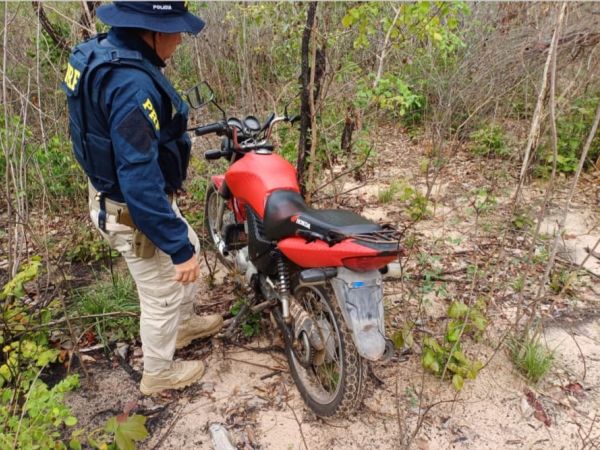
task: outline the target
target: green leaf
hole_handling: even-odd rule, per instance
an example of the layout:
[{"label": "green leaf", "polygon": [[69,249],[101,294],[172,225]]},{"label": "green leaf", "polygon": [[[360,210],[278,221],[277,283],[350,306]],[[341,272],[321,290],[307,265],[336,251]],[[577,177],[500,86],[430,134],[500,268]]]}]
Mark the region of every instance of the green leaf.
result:
[{"label": "green leaf", "polygon": [[41,311],[40,316],[41,322],[42,324],[46,324],[50,322],[51,318],[51,312],[47,309],[45,309]]},{"label": "green leaf", "polygon": [[452,354],[452,357],[461,364],[468,365],[470,364],[470,360],[465,356],[463,352],[459,350],[455,350]]},{"label": "green leaf", "polygon": [[135,450],[135,442],[140,441],[146,438],[148,434],[147,430],[145,426],[146,417],[139,415],[133,415],[120,422],[114,417],[110,418],[105,425],[105,431],[115,434],[115,441],[119,450]]},{"label": "green leaf", "polygon": [[451,305],[448,311],[448,315],[450,318],[457,319],[463,318],[468,313],[469,309],[463,302],[458,301],[454,301]]},{"label": "green leaf", "polygon": [[66,426],[74,426],[78,422],[76,417],[72,416],[70,416],[66,418],[64,422]]},{"label": "green leaf", "polygon": [[45,366],[49,363],[55,361],[58,355],[58,352],[54,350],[49,349],[44,351],[38,356],[36,363],[39,367],[41,367]]},{"label": "green leaf", "polygon": [[423,355],[422,360],[423,366],[427,368],[431,367],[431,366],[435,361],[435,357],[432,351],[428,349],[427,349]]},{"label": "green leaf", "polygon": [[452,383],[454,387],[457,391],[460,391],[462,389],[464,384],[464,380],[462,376],[458,374],[454,374],[452,378]]},{"label": "green leaf", "polygon": [[395,349],[399,350],[403,349],[404,345],[404,339],[403,335],[402,330],[398,330],[392,335],[391,339]]},{"label": "green leaf", "polygon": [[483,363],[480,361],[476,361],[471,365],[470,369],[467,374],[467,378],[471,379],[475,379],[479,372],[483,366]]},{"label": "green leaf", "polygon": [[447,331],[445,337],[445,339],[449,342],[455,342],[459,339],[461,332],[463,323],[458,321],[452,320],[448,323],[447,327]]},{"label": "green leaf", "polygon": [[481,312],[477,309],[472,309],[469,314],[469,317],[473,325],[476,329],[480,331],[484,331],[487,325],[487,321],[486,319]]},{"label": "green leaf", "polygon": [[342,18],[342,25],[345,27],[349,27],[354,23],[354,19],[353,18],[349,13]]},{"label": "green leaf", "polygon": [[449,362],[447,365],[447,369],[454,374],[458,374],[462,376],[463,377],[468,377],[469,370],[465,367],[463,367],[455,363]]},{"label": "green leaf", "polygon": [[116,431],[118,427],[118,425],[116,417],[110,417],[105,424],[104,429],[106,432],[114,434]]},{"label": "green leaf", "polygon": [[434,338],[429,337],[425,337],[423,340],[423,345],[428,348],[432,350],[437,354],[443,354],[444,352],[443,348],[442,348]]},{"label": "green leaf", "polygon": [[21,269],[14,278],[7,283],[0,294],[0,300],[4,300],[9,296],[13,296],[17,298],[23,297],[25,293],[23,286],[23,284],[34,279],[38,274],[39,267],[41,266],[41,258],[38,256],[33,256],[31,261],[23,265]]}]

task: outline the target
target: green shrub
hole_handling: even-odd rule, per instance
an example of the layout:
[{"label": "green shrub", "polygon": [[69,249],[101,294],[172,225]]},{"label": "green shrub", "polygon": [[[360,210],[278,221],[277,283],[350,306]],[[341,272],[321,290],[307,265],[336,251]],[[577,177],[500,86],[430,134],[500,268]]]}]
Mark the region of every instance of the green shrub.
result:
[{"label": "green shrub", "polygon": [[568,270],[555,267],[551,275],[549,282],[549,287],[552,292],[556,294],[564,292],[569,294],[574,292],[574,285],[577,281],[577,272],[574,271],[572,272]]},{"label": "green shrub", "polygon": [[[582,151],[593,121],[596,107],[600,99],[600,93],[584,97],[576,100],[563,116],[558,117],[557,122],[558,151],[557,160],[557,171],[565,173],[573,173],[577,168]],[[593,141],[587,156],[585,167],[590,167],[597,161],[600,156],[600,133],[597,133]],[[544,147],[544,153],[542,166],[551,167],[553,159],[553,154],[550,140],[546,140]]]},{"label": "green shrub", "polygon": [[[66,445],[62,441],[64,426],[71,427],[77,423],[77,419],[71,415],[70,410],[62,401],[65,393],[77,387],[79,382],[77,375],[71,375],[66,378],[51,388],[38,379],[27,376],[21,376],[19,382],[10,388],[0,388],[0,421],[5,425],[0,434],[0,448],[35,449],[67,449]],[[19,398],[24,403],[20,404],[15,398]]]},{"label": "green shrub", "polygon": [[378,201],[383,204],[388,203],[393,200],[395,196],[401,189],[401,185],[396,181],[393,181],[387,188],[383,190],[379,190],[378,195]]},{"label": "green shrub", "polygon": [[[62,210],[59,200],[71,202],[78,197],[83,198],[87,184],[83,172],[79,167],[72,153],[70,140],[61,135],[55,135],[49,138],[45,145],[35,141],[35,135],[31,127],[24,124],[22,118],[16,114],[8,118],[9,130],[4,129],[4,117],[0,113],[0,141],[10,146],[15,146],[14,151],[10,152],[8,162],[4,151],[0,157],[0,168],[2,177],[5,173],[7,164],[20,167],[23,163],[21,157],[26,157],[26,168],[27,183],[24,194],[31,203],[41,198],[43,194],[47,194],[50,206],[57,210]],[[21,146],[21,138],[25,143]]]},{"label": "green shrub", "polygon": [[472,142],[471,151],[475,154],[481,156],[489,156],[506,158],[510,156],[511,152],[509,141],[503,128],[500,126],[493,124],[489,124],[483,126],[469,135]]},{"label": "green shrub", "polygon": [[35,257],[22,266],[16,276],[5,285],[0,293],[2,312],[0,331],[0,343],[2,347],[0,370],[0,422],[4,425],[0,432],[0,448],[39,449],[65,449],[62,439],[65,426],[70,427],[77,423],[77,419],[71,415],[69,408],[63,404],[64,393],[78,387],[78,376],[72,375],[50,388],[40,379],[41,372],[49,365],[58,361],[59,351],[49,346],[48,331],[42,327],[51,320],[53,307],[43,308],[35,314],[26,302],[26,294],[25,285],[37,277],[41,266],[41,258]]},{"label": "green shrub", "polygon": [[395,118],[409,116],[412,123],[419,118],[421,109],[424,103],[424,97],[416,92],[401,78],[393,74],[386,74],[380,79],[374,88],[372,74],[365,79],[359,80],[357,88],[355,103],[359,108],[365,108],[371,104],[375,104],[381,109],[390,113]]},{"label": "green shrub", "polygon": [[522,338],[518,338],[514,337],[508,341],[508,348],[513,361],[516,367],[532,382],[537,383],[543,378],[552,366],[554,358],[554,354],[550,351],[538,341],[528,336]]},{"label": "green shrub", "polygon": [[72,152],[70,141],[62,136],[53,136],[48,140],[46,149],[41,146],[35,149],[34,154],[37,163],[41,173],[41,177],[34,177],[33,180],[38,180],[34,192],[39,191],[45,188],[53,199],[60,198],[67,200],[71,200],[78,196],[82,197],[86,193],[85,189],[87,185],[84,174],[75,159]]},{"label": "green shrub", "polygon": [[67,254],[67,259],[72,262],[79,262],[84,263],[97,262],[108,257],[115,258],[120,254],[115,250],[111,249],[107,243],[94,228],[92,229],[85,225],[78,224],[72,235]]},{"label": "green shrub", "polygon": [[[99,315],[116,312],[122,312],[139,313],[139,302],[134,283],[130,276],[115,274],[114,280],[101,280],[76,292],[74,298],[74,304],[77,311],[80,315]],[[98,336],[102,341],[129,339],[135,338],[139,332],[139,317],[133,316],[119,317],[109,316],[92,318],[87,321],[88,325],[93,325]]]},{"label": "green shrub", "polygon": [[479,361],[474,361],[466,356],[461,347],[461,340],[464,334],[472,334],[475,338],[479,339],[487,326],[487,320],[484,314],[484,304],[478,301],[474,306],[470,307],[460,301],[453,301],[448,310],[449,319],[443,341],[441,345],[434,337],[427,337],[423,339],[423,351],[421,360],[423,368],[440,377],[451,377],[453,385],[457,391],[462,389],[465,379],[475,379],[483,364]]}]

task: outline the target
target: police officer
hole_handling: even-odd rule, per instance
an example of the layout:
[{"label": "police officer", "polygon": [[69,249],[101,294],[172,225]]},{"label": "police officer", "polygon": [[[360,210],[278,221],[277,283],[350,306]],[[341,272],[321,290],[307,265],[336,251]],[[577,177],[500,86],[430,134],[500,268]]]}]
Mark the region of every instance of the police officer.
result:
[{"label": "police officer", "polygon": [[89,178],[89,204],[92,221],[112,247],[121,252],[136,283],[141,307],[140,332],[144,357],[144,369],[140,389],[145,395],[182,388],[200,379],[205,371],[202,361],[173,361],[174,349],[186,346],[194,339],[214,334],[222,327],[222,317],[218,315],[200,317],[195,314],[192,307],[199,275],[199,243],[197,235],[182,216],[174,199],[186,176],[191,144],[186,132],[188,107],[161,71],[181,41],[181,33],[198,34],[205,25],[201,19],[188,12],[186,2],[168,1],[151,2],[123,1],[99,7],[97,11],[98,18],[112,27],[107,34],[97,36],[76,46],[69,60],[63,87],[68,99],[70,130],[75,156]]}]

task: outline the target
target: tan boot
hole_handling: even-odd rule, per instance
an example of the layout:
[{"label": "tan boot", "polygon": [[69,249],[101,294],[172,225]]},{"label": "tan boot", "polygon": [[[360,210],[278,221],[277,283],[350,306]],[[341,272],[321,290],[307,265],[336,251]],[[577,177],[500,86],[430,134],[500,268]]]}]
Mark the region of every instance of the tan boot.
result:
[{"label": "tan boot", "polygon": [[186,347],[195,339],[211,336],[217,333],[221,329],[223,322],[223,316],[216,314],[204,316],[200,316],[193,314],[191,318],[180,324],[177,333],[176,348],[179,349]]},{"label": "tan boot", "polygon": [[181,389],[197,381],[204,375],[205,369],[204,362],[197,360],[190,361],[174,361],[169,369],[164,370],[155,374],[150,374],[144,373],[140,385],[140,391],[145,395],[149,395],[159,393],[165,390],[174,389]]}]

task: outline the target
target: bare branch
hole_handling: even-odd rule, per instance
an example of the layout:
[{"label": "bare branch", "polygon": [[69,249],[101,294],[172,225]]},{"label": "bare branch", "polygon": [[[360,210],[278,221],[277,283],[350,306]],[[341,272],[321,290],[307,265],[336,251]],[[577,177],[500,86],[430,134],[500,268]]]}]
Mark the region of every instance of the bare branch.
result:
[{"label": "bare branch", "polygon": [[42,26],[47,33],[56,45],[62,50],[69,51],[71,46],[69,42],[64,39],[56,30],[55,28],[49,20],[44,10],[42,2],[33,0],[32,3],[33,8],[37,15]]}]

